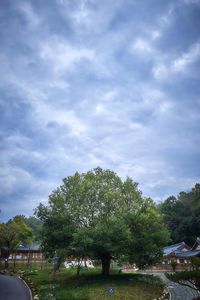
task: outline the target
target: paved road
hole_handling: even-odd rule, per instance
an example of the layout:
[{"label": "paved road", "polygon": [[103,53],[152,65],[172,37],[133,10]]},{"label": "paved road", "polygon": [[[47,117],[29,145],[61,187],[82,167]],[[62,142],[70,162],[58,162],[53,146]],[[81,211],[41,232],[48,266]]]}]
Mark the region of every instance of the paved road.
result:
[{"label": "paved road", "polygon": [[28,289],[21,279],[20,281],[20,279],[10,276],[4,275],[0,275],[0,300],[31,300],[30,294]]},{"label": "paved road", "polygon": [[171,300],[191,300],[196,297],[199,296],[197,292],[191,288],[184,286],[179,285],[181,284],[175,283],[166,278],[165,274],[161,272],[154,272],[152,274],[160,277],[166,285],[171,295]]}]

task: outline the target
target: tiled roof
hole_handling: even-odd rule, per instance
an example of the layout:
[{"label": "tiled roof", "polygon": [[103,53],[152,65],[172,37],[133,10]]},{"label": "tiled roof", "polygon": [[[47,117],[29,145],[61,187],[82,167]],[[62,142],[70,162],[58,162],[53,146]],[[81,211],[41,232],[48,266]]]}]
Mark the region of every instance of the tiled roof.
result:
[{"label": "tiled roof", "polygon": [[19,250],[22,251],[36,251],[40,250],[40,245],[38,244],[33,244],[29,246],[26,245],[26,246],[21,245],[17,247],[18,252]]},{"label": "tiled roof", "polygon": [[175,253],[180,251],[183,246],[188,246],[184,243],[186,242],[182,242],[180,243],[179,243],[165,247],[163,249],[163,255],[166,256],[172,253]]},{"label": "tiled roof", "polygon": [[200,237],[197,237],[196,241],[192,248],[194,251],[198,246],[199,248],[200,242]]},{"label": "tiled roof", "polygon": [[199,250],[195,250],[183,252],[177,252],[176,255],[177,258],[185,258],[197,256],[200,256],[200,248]]},{"label": "tiled roof", "polygon": [[[179,243],[165,247],[163,249],[163,255],[166,256],[167,256],[173,253],[178,258],[187,258],[195,256],[200,256],[200,251],[199,247],[200,243],[200,237],[197,237],[197,239],[193,247],[191,248],[184,242]],[[188,249],[186,251],[182,251],[183,249],[184,248]],[[198,246],[198,250],[197,248]]]}]

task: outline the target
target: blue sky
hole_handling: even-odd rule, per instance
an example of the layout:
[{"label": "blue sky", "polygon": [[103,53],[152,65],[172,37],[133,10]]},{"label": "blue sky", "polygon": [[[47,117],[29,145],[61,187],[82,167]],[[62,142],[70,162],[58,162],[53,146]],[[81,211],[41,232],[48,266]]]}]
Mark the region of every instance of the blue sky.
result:
[{"label": "blue sky", "polygon": [[123,178],[130,176],[137,182],[144,195],[160,201],[172,194],[176,195],[182,190],[187,190],[200,180],[200,39],[200,0],[178,0],[174,1],[142,0],[53,0],[49,1],[35,0],[0,1],[0,110],[1,114],[0,123],[0,158],[1,162],[0,177],[0,197],[1,219],[5,220],[17,214],[31,215],[39,202],[47,202],[48,196],[61,182],[63,178],[76,172],[84,172],[97,166],[114,170]]}]

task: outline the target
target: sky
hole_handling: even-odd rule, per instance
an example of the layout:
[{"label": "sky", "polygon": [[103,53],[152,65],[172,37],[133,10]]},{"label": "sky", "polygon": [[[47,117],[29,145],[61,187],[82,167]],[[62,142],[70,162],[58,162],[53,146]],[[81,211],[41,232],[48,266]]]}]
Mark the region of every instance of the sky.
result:
[{"label": "sky", "polygon": [[62,184],[62,179],[77,172],[85,172],[98,166],[113,170],[124,180],[128,175],[136,182],[145,197],[151,197],[157,202],[162,201],[171,195],[176,195],[183,190],[190,190],[195,183],[200,181],[200,0],[78,0],[0,0],[0,201],[0,219],[6,220],[18,214],[33,215],[33,210],[40,202],[47,203],[49,194]]}]

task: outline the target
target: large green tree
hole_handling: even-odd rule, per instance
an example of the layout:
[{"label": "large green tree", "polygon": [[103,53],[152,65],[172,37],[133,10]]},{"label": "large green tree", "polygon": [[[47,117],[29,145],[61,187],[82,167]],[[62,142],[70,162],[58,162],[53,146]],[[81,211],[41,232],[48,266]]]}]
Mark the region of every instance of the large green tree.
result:
[{"label": "large green tree", "polygon": [[[143,198],[141,192],[130,177],[123,181],[113,171],[97,168],[82,174],[77,173],[64,179],[63,184],[52,193],[49,198],[49,205],[46,207],[40,204],[36,211],[37,216],[44,222],[43,229],[43,238],[42,243],[44,248],[51,249],[51,256],[53,251],[65,253],[71,253],[90,257],[100,259],[102,263],[102,275],[109,275],[110,263],[111,259],[118,259],[124,255],[140,265],[148,264],[161,253],[160,248],[167,243],[168,237],[168,232],[163,224],[162,219],[157,210],[152,200]],[[138,253],[138,249],[143,249],[144,252]]]}]

